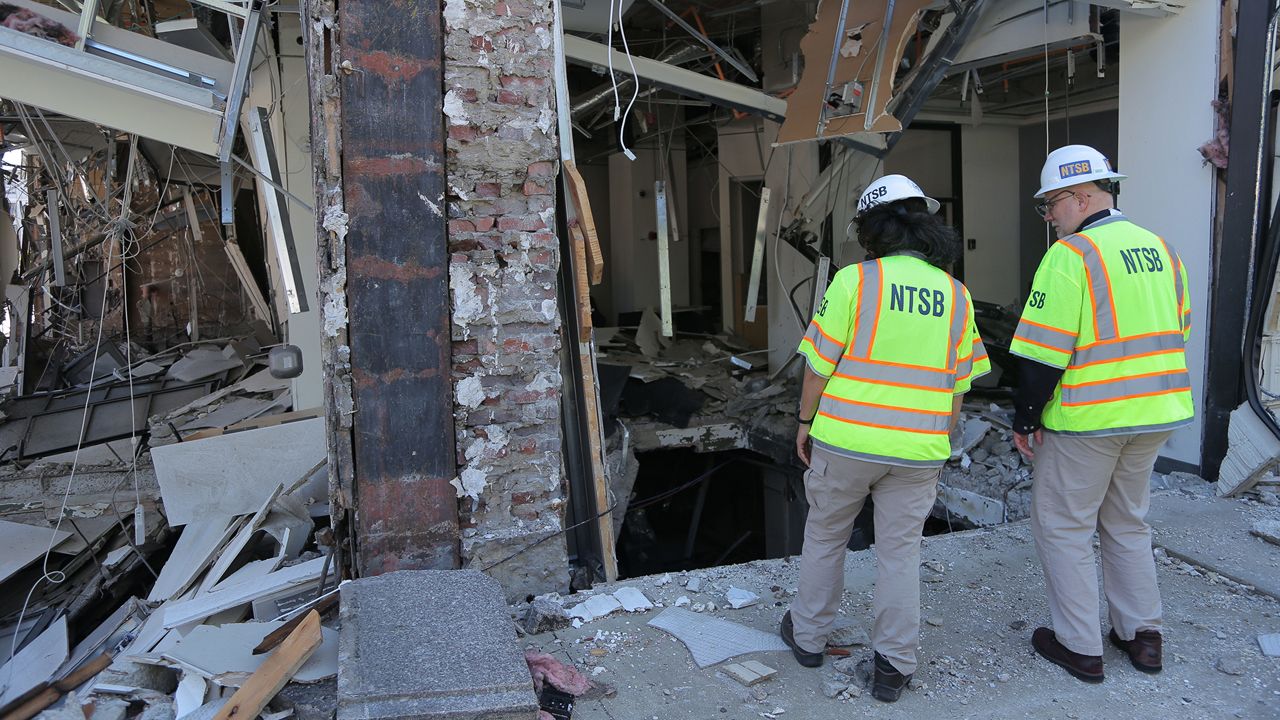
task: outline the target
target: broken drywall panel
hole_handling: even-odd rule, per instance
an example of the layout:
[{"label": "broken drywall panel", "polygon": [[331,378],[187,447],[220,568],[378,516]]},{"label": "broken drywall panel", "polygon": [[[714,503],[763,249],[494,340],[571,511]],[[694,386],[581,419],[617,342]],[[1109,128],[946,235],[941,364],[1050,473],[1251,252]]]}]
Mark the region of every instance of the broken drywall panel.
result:
[{"label": "broken drywall panel", "polygon": [[[256,655],[252,652],[268,634],[284,625],[284,621],[224,624],[220,626],[202,625],[195,628],[175,646],[164,653],[164,657],[189,672],[201,676],[222,687],[238,687],[271,656],[267,653]],[[291,680],[295,682],[313,683],[336,676],[338,660],[338,631],[322,627],[322,644]]]},{"label": "broken drywall panel", "polygon": [[51,528],[0,520],[0,548],[4,548],[0,563],[0,581],[5,580],[44,554],[51,548],[67,540],[73,534],[65,530],[55,530]]},{"label": "broken drywall panel", "polygon": [[[275,539],[281,548],[280,554],[284,558],[294,558],[300,554],[311,534],[314,524],[307,508],[299,501],[288,496],[282,496],[276,500],[275,506],[261,526],[261,530]],[[290,504],[288,511],[283,510],[281,505]]]},{"label": "broken drywall panel", "polygon": [[[776,145],[867,132],[896,132],[902,130],[901,123],[885,110],[893,95],[893,83],[907,43],[916,29],[920,13],[934,3],[929,0],[880,0],[876,2],[820,3],[816,16],[800,46],[805,59],[804,70],[795,91],[787,100],[786,118],[778,132]],[[857,108],[847,102],[842,107],[858,111],[824,118],[824,109],[832,107],[825,96],[832,57],[835,61],[834,79],[831,83],[830,94],[857,101]],[[836,36],[842,7],[847,9],[840,46],[848,52],[837,53]]]},{"label": "broken drywall panel", "polygon": [[745,430],[740,424],[727,422],[686,428],[675,428],[643,426],[634,430],[633,441],[637,450],[643,451],[684,447],[692,447],[701,452],[707,452],[746,448],[747,442]]},{"label": "broken drywall panel", "polygon": [[999,524],[1005,521],[1005,507],[1003,502],[966,490],[938,483],[937,499],[947,511],[979,527],[985,527]]},{"label": "broken drywall panel", "polygon": [[197,594],[209,593],[227,574],[232,565],[236,562],[243,551],[247,548],[265,520],[274,502],[283,490],[278,484],[250,519],[236,534],[228,544],[219,551],[219,556],[205,575]]},{"label": "broken drywall panel", "polygon": [[1228,435],[1228,451],[1221,464],[1217,486],[1218,495],[1228,497],[1247,491],[1264,475],[1280,463],[1280,443],[1262,419],[1258,417],[1247,401],[1231,413]]},{"label": "broken drywall panel", "polygon": [[208,567],[220,547],[239,529],[241,521],[234,517],[202,517],[185,527],[147,598],[149,602],[160,602],[171,599],[186,590],[204,569]]},{"label": "broken drywall panel", "polygon": [[291,588],[318,580],[324,569],[326,558],[321,557],[279,570],[261,578],[233,584],[228,584],[214,592],[166,605],[163,609],[165,627],[172,628],[203,620],[222,611],[250,604],[255,599],[268,596]]},{"label": "broken drywall panel", "polygon": [[282,481],[289,485],[309,474],[326,456],[323,418],[313,418],[284,424],[177,443],[151,449],[167,517],[171,525],[184,525],[207,515],[224,516],[254,513]]},{"label": "broken drywall panel", "polygon": [[206,677],[194,672],[183,673],[174,696],[175,720],[180,720],[190,715],[203,705],[209,690]]},{"label": "broken drywall panel", "polygon": [[113,514],[104,513],[96,517],[84,518],[66,518],[63,523],[63,529],[71,531],[70,537],[55,546],[53,551],[61,554],[76,555],[87,549],[89,545],[95,543],[115,527],[120,520]]},{"label": "broken drywall panel", "polygon": [[104,650],[113,650],[126,634],[136,633],[142,627],[146,609],[139,600],[132,599],[123,604],[110,616],[75,646],[70,655],[65,668],[72,670]]},{"label": "broken drywall panel", "polygon": [[221,350],[215,347],[201,346],[191,350],[169,368],[166,377],[184,382],[195,382],[221,373],[230,370],[243,368],[243,361],[233,355],[229,357]]},{"label": "broken drywall panel", "polygon": [[7,663],[0,667],[0,687],[4,688],[0,694],[0,707],[4,706],[41,683],[51,681],[68,658],[68,639],[66,617],[62,616],[20,651]]},{"label": "broken drywall panel", "polygon": [[668,608],[656,617],[649,621],[648,625],[658,628],[672,635],[685,644],[697,665],[701,668],[716,664],[732,657],[752,652],[786,651],[789,647],[775,634],[767,633],[720,618],[703,615],[679,608]]},{"label": "broken drywall panel", "polygon": [[245,420],[258,417],[276,408],[284,408],[280,400],[237,397],[224,402],[215,410],[202,417],[194,419],[182,425],[178,429],[183,431],[207,428],[225,428]]}]

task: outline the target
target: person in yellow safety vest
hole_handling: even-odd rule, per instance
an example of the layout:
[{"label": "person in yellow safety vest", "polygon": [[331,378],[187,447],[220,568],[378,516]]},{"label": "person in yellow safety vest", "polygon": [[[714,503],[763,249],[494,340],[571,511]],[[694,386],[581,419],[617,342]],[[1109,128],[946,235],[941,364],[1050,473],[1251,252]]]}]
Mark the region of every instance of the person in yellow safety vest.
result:
[{"label": "person in yellow safety vest", "polygon": [[869,260],[840,270],[831,282],[798,350],[807,360],[798,415],[797,452],[808,468],[804,479],[808,506],[797,596],[782,619],[780,633],[802,666],[820,666],[844,589],[843,558],[857,517],[868,496],[873,499],[877,575],[874,606],[874,698],[895,702],[916,669],[920,614],[919,561],[922,527],[934,504],[941,467],[951,454],[949,438],[963,397],[973,379],[990,371],[990,363],[975,326],[973,304],[967,289],[945,271],[959,255],[960,243],[953,229],[935,214],[940,205],[906,177],[890,174],[869,185],[860,198],[855,223]]},{"label": "person in yellow safety vest", "polygon": [[1031,640],[1036,652],[1085,682],[1104,681],[1097,577],[1091,539],[1097,529],[1111,626],[1108,640],[1127,654],[1135,669],[1157,674],[1162,667],[1161,606],[1146,514],[1149,506],[1149,480],[1158,452],[1176,428],[1190,423],[1194,412],[1184,348],[1190,332],[1190,308],[1185,267],[1165,240],[1130,221],[1114,208],[1114,184],[1126,177],[1112,170],[1106,158],[1092,147],[1072,145],[1050,152],[1042,170],[1037,209],[1061,238],[1048,250],[1038,269],[1010,350],[1021,358],[1014,419],[1015,445],[1034,465],[1031,517],[1033,535],[1044,573],[1052,626],[1035,629]]}]

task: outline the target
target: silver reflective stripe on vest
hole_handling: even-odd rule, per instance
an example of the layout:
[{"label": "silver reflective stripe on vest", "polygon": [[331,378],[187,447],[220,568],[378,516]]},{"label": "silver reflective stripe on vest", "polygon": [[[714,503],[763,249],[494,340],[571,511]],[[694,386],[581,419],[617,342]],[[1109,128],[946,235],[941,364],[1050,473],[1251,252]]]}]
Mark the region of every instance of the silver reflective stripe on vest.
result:
[{"label": "silver reflective stripe on vest", "polygon": [[978,361],[988,357],[985,346],[979,337],[971,343],[972,349],[971,355],[966,359],[958,363],[955,375],[957,381],[963,380],[967,378],[972,374],[974,364]]},{"label": "silver reflective stripe on vest", "polygon": [[1115,361],[1138,355],[1183,349],[1185,343],[1180,330],[1171,332],[1090,346],[1076,350],[1069,368],[1075,368],[1100,362]]},{"label": "silver reflective stripe on vest", "polygon": [[953,367],[968,352],[970,348],[962,348],[958,345],[964,337],[968,313],[968,301],[963,291],[962,285],[955,278],[950,278],[952,287],[953,313],[945,360],[947,367]]},{"label": "silver reflective stripe on vest", "polygon": [[883,279],[880,260],[861,263],[861,282],[856,316],[855,335],[851,344],[851,352],[856,357],[869,357],[882,291]]},{"label": "silver reflective stripe on vest", "polygon": [[1180,371],[1171,374],[1119,379],[1103,383],[1090,384],[1082,387],[1063,387],[1061,404],[1065,407],[1077,405],[1115,401],[1136,396],[1159,394],[1179,390],[1190,390],[1190,379],[1187,371]]},{"label": "silver reflective stripe on vest", "polygon": [[1175,429],[1189,425],[1193,422],[1194,418],[1185,418],[1185,419],[1164,423],[1113,428],[1085,431],[1068,431],[1045,428],[1045,431],[1062,435],[1082,437],[1102,437],[1131,434],[1139,434],[1166,431]]},{"label": "silver reflective stripe on vest", "polygon": [[1061,242],[1075,249],[1081,254],[1088,276],[1091,289],[1091,297],[1096,304],[1094,315],[1097,328],[1097,340],[1105,340],[1115,338],[1118,334],[1113,298],[1111,297],[1105,264],[1091,239],[1082,233],[1062,238]]},{"label": "silver reflective stripe on vest", "polygon": [[811,442],[813,446],[839,456],[870,462],[903,467],[934,468],[941,468],[945,463],[946,459],[934,460],[909,460],[895,457],[855,451],[829,444],[813,438]]},{"label": "silver reflective stripe on vest", "polygon": [[844,348],[843,344],[829,339],[815,318],[810,324],[805,336],[811,343],[821,357],[835,365],[839,360]]},{"label": "silver reflective stripe on vest", "polygon": [[836,370],[836,375],[845,379],[862,380],[871,382],[907,384],[925,389],[935,389],[948,392],[952,389],[953,378],[949,372],[941,370],[931,370],[879,363],[844,356]]},{"label": "silver reflective stripe on vest", "polygon": [[1034,344],[1045,346],[1058,351],[1069,354],[1075,349],[1076,337],[1070,333],[1037,326],[1024,321],[1017,328],[1016,337],[1026,340]]},{"label": "silver reflective stripe on vest", "polygon": [[949,414],[937,415],[915,411],[863,404],[841,400],[825,394],[821,399],[818,412],[832,418],[858,424],[868,424],[888,428],[937,434],[946,433],[950,419]]}]

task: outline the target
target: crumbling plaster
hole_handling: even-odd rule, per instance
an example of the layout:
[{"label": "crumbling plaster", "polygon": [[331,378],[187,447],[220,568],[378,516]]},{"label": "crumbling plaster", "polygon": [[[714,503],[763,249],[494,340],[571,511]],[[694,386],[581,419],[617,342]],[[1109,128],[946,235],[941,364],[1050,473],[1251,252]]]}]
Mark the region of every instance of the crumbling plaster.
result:
[{"label": "crumbling plaster", "polygon": [[[552,6],[544,0],[447,0],[444,4],[448,196],[445,200],[449,234],[454,386],[459,475],[453,482],[459,496],[463,566],[484,569],[563,527],[566,488],[561,460],[560,327],[556,283],[560,260],[555,225],[555,182],[558,158],[551,40]],[[568,560],[563,535],[490,570],[512,598],[568,588]]]}]

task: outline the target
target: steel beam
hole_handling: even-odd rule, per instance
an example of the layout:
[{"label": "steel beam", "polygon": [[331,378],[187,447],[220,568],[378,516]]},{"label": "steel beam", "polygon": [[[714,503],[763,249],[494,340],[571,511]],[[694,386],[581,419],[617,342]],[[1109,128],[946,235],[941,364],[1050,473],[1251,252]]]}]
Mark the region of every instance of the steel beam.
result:
[{"label": "steel beam", "polygon": [[[712,102],[718,105],[780,121],[785,117],[786,102],[755,89],[703,75],[648,58],[633,56],[636,73],[642,80],[683,95]],[[564,35],[564,47],[567,60],[581,65],[607,67],[612,52],[614,67],[630,68],[627,56],[602,44],[572,35]]]},{"label": "steel beam", "polygon": [[450,482],[456,475],[450,333],[449,256],[443,207],[447,191],[443,108],[443,35],[440,0],[419,1],[406,13],[406,3],[358,0],[338,4],[338,53],[359,71],[339,75],[342,95],[341,143],[342,191],[347,215],[346,261],[351,383],[355,410],[352,415],[356,569],[365,576],[403,569],[449,569],[458,565],[458,497]]},{"label": "steel beam", "polygon": [[60,220],[60,206],[58,189],[48,189],[46,195],[47,204],[46,209],[49,222],[48,235],[55,279],[54,286],[61,287],[66,287],[65,264],[63,253],[63,241]]},{"label": "steel beam", "polygon": [[262,0],[252,0],[242,32],[233,75],[227,95],[227,101],[220,134],[218,156],[221,179],[221,216],[223,224],[231,224],[234,220],[233,177],[231,156],[240,120],[240,113],[247,88],[258,31],[261,23]]},{"label": "steel beam", "polygon": [[1209,308],[1208,365],[1205,381],[1201,476],[1215,482],[1227,450],[1231,412],[1243,401],[1243,339],[1258,246],[1266,210],[1264,150],[1268,133],[1269,96],[1272,85],[1272,64],[1277,30],[1273,0],[1241,0],[1238,10],[1236,48],[1231,87],[1230,145],[1222,229],[1216,238],[1212,256]]}]

